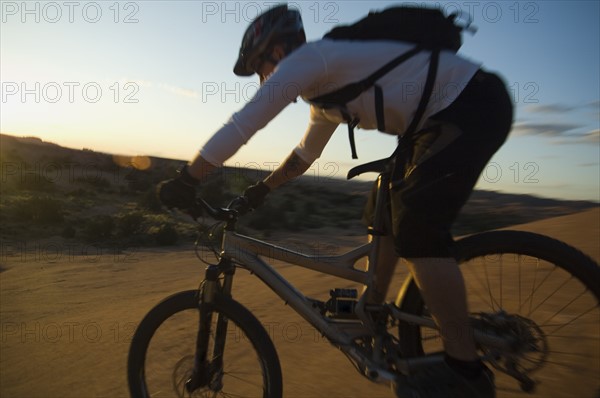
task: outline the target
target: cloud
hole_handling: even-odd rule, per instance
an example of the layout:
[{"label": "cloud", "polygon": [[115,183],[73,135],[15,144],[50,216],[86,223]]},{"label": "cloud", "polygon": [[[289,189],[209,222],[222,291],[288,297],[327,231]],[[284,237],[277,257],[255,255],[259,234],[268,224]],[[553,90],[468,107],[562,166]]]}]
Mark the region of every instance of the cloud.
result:
[{"label": "cloud", "polygon": [[591,131],[581,135],[581,140],[590,143],[600,143],[600,130],[594,130],[592,131]]},{"label": "cloud", "polygon": [[596,100],[588,103],[587,106],[591,107],[592,109],[596,109],[596,110],[600,109],[600,100]]},{"label": "cloud", "polygon": [[593,118],[596,120],[600,120],[600,101],[594,101],[587,104],[588,108],[590,108],[592,113]]},{"label": "cloud", "polygon": [[539,136],[553,139],[552,143],[561,145],[564,144],[596,144],[600,143],[600,130],[596,129],[582,133],[572,131],[574,130],[581,129],[583,125],[563,123],[541,123],[524,122],[513,125],[512,134],[515,136]]},{"label": "cloud", "polygon": [[531,113],[541,113],[548,114],[567,113],[577,109],[577,107],[572,106],[564,104],[549,104],[545,105],[532,105],[527,107],[526,110]]},{"label": "cloud", "polygon": [[197,91],[190,89],[180,87],[167,84],[163,83],[159,83],[158,87],[167,91],[174,94],[190,98],[195,98],[199,97],[199,93]]},{"label": "cloud", "polygon": [[562,137],[559,141],[558,139],[552,143],[561,145],[564,144],[575,144],[596,145],[600,144],[600,130],[594,130],[581,134],[574,134]]},{"label": "cloud", "polygon": [[593,110],[597,115],[600,110],[600,100],[588,102],[582,105],[555,104],[535,105],[530,105],[525,108],[526,111],[530,113],[538,113],[546,115],[551,114],[555,115],[558,114],[563,114],[581,110],[586,111]]},{"label": "cloud", "polygon": [[513,126],[512,132],[514,135],[525,136],[535,136],[558,137],[563,136],[572,130],[582,127],[581,125],[571,124],[547,123],[531,123],[525,122],[523,123],[518,123]]},{"label": "cloud", "polygon": [[126,77],[118,80],[119,84],[123,87],[127,84],[131,84],[132,83],[140,87],[148,88],[153,86],[153,82],[151,81],[140,79],[133,79],[127,78]]},{"label": "cloud", "polygon": [[[142,79],[138,79],[128,78],[124,77],[124,78],[117,79],[122,88],[127,84],[134,84],[140,88],[157,88],[168,92],[172,94],[189,98],[198,98],[201,93],[195,90],[182,87],[166,83],[160,82],[156,82]],[[107,82],[113,82],[115,81],[106,79]]]}]

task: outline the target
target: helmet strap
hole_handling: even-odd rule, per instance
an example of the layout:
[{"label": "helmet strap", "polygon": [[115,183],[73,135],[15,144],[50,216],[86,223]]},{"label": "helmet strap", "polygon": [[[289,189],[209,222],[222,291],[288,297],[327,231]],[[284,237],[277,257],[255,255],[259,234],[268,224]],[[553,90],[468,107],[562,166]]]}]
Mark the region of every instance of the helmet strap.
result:
[{"label": "helmet strap", "polygon": [[268,61],[269,62],[275,66],[279,63],[279,60],[275,59],[272,55],[268,55],[270,56],[264,58],[264,61]]},{"label": "helmet strap", "polygon": [[[277,60],[273,55],[274,46],[268,49],[264,54],[260,56],[261,63],[268,62],[269,62],[275,66],[279,63],[280,60]],[[286,56],[287,54],[287,48],[284,47],[284,52]]]}]

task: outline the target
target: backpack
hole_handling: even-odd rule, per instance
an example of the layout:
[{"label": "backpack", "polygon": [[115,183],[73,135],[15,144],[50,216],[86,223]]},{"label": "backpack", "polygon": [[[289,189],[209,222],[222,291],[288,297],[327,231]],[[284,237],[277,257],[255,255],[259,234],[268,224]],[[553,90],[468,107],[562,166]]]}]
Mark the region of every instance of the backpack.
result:
[{"label": "backpack", "polygon": [[462,44],[461,34],[464,29],[474,32],[469,18],[464,26],[456,25],[455,20],[458,14],[452,14],[446,17],[440,9],[401,6],[389,8],[379,12],[371,12],[364,18],[353,24],[336,27],[324,35],[324,39],[343,40],[390,40],[414,43],[414,47],[407,52],[398,56],[362,80],[349,84],[329,93],[310,99],[309,102],[322,109],[338,108],[348,125],[348,130],[353,159],[357,158],[353,132],[359,121],[347,112],[346,104],[356,98],[363,92],[373,86],[375,97],[375,107],[378,131],[383,131],[385,126],[382,88],[375,83],[383,76],[404,62],[422,51],[431,51],[431,56],[424,91],[413,119],[403,135],[408,136],[414,133],[424,113],[432,93],[438,66],[440,50],[449,50],[456,53]]}]

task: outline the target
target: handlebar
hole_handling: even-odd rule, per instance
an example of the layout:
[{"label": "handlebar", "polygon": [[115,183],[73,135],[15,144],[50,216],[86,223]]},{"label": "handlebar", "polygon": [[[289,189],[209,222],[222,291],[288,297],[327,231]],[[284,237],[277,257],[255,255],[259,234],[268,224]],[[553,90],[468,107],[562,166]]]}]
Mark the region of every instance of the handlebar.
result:
[{"label": "handlebar", "polygon": [[196,215],[201,215],[202,213],[206,213],[212,218],[218,221],[230,222],[235,221],[238,217],[247,213],[251,210],[251,207],[248,200],[245,196],[239,196],[231,201],[226,208],[215,208],[213,207],[200,197],[196,198],[196,204],[191,210],[192,217],[196,218]]}]

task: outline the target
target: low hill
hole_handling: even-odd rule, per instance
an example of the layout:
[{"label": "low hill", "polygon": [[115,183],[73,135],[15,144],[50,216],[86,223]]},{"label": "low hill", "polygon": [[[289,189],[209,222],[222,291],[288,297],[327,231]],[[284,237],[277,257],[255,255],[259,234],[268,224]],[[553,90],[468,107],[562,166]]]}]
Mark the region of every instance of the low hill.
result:
[{"label": "low hill", "polygon": [[[34,137],[18,137],[2,134],[0,138],[0,157],[2,165],[0,220],[3,226],[0,237],[4,240],[41,239],[60,236],[67,239],[113,245],[151,246],[177,243],[180,237],[194,234],[194,223],[164,212],[155,197],[155,187],[158,182],[171,177],[185,161],[163,158],[102,153],[87,149],[77,150],[46,142]],[[371,183],[309,177],[302,177],[273,192],[262,208],[243,219],[242,228],[260,232],[266,235],[275,232],[330,231],[343,230],[345,235],[362,235],[366,231],[360,220]],[[594,202],[560,200],[488,191],[475,191],[455,224],[454,233],[465,234],[569,214],[598,206]],[[223,205],[265,174],[259,171],[226,168],[201,188],[201,195],[210,203],[217,206]]]}]

